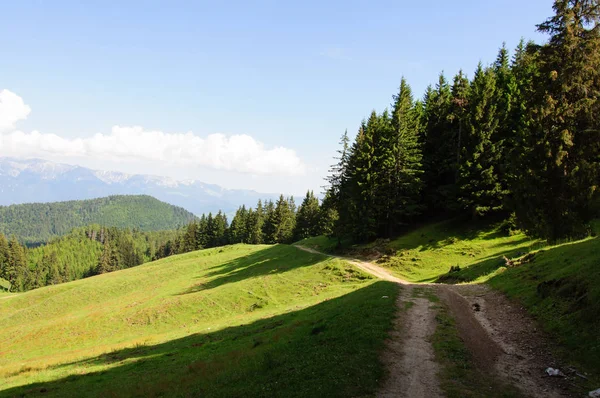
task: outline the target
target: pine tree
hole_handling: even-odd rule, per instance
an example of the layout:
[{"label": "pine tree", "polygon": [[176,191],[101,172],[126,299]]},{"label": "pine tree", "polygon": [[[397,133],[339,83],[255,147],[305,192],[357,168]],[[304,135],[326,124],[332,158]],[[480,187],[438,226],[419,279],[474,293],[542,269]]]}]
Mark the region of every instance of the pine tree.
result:
[{"label": "pine tree", "polygon": [[274,227],[274,231],[272,238],[273,243],[292,243],[295,223],[295,217],[291,207],[289,199],[286,199],[281,195],[275,206],[272,216],[272,223]]},{"label": "pine tree", "polygon": [[454,168],[456,171],[455,181],[457,182],[459,178],[459,169],[462,162],[461,156],[464,143],[464,133],[466,121],[469,111],[469,101],[470,83],[462,70],[454,77],[451,91],[452,95],[450,114],[449,114],[448,118],[451,124],[451,135],[453,138],[452,142],[456,143],[455,154],[454,158],[455,162]]},{"label": "pine tree", "polygon": [[198,224],[193,221],[187,225],[184,240],[184,252],[190,252],[196,250],[198,245],[197,246]]},{"label": "pine tree", "polygon": [[320,215],[320,208],[318,199],[314,195],[313,191],[308,191],[298,211],[296,218],[296,225],[294,235],[296,240],[300,240],[308,237],[320,235],[320,227],[319,223]]},{"label": "pine tree", "polygon": [[101,274],[111,272],[119,269],[119,257],[116,248],[111,238],[105,238],[102,253],[100,257],[97,265],[95,269],[95,274]]},{"label": "pine tree", "polygon": [[326,206],[323,210],[328,217],[326,222],[331,235],[338,237],[339,244],[342,236],[348,235],[348,224],[351,218],[350,211],[351,179],[349,166],[352,155],[352,149],[350,145],[350,140],[346,129],[339,142],[341,147],[337,152],[339,155],[333,158],[338,162],[330,167],[330,174],[327,178],[328,185],[326,193],[327,202]]},{"label": "pine tree", "polygon": [[209,229],[208,233],[209,239],[209,247],[215,247],[222,246],[227,244],[227,233],[228,225],[226,216],[220,210],[214,218],[209,213]]},{"label": "pine tree", "polygon": [[420,213],[422,209],[420,202],[423,168],[420,141],[419,107],[413,102],[412,91],[404,77],[401,82],[399,93],[394,98],[392,117],[392,124],[395,134],[393,145],[394,161],[394,171],[391,189],[393,208],[391,221],[388,225],[388,236],[393,235],[397,227],[408,222]]},{"label": "pine tree", "polygon": [[0,232],[0,278],[4,279],[8,281],[9,279],[9,250],[8,241],[5,236],[5,235]]},{"label": "pine tree", "polygon": [[262,244],[264,241],[263,226],[265,222],[265,217],[262,202],[259,198],[256,209],[248,218],[249,223],[248,227],[249,239],[249,243],[254,244]]},{"label": "pine tree", "polygon": [[248,221],[248,212],[246,209],[245,204],[237,210],[235,215],[231,223],[229,230],[229,240],[231,244],[240,243],[247,243],[248,239],[247,227]]},{"label": "pine tree", "polygon": [[449,84],[442,73],[440,75],[435,89],[429,88],[424,98],[423,137],[423,154],[424,182],[423,197],[429,214],[447,214],[456,210],[456,151],[458,136],[453,132],[451,115],[452,107],[452,92]]},{"label": "pine tree", "polygon": [[263,225],[262,234],[264,238],[264,243],[271,244],[276,243],[275,237],[277,225],[276,226],[275,207],[274,203],[269,199],[265,204],[264,222]]},{"label": "pine tree", "polygon": [[207,247],[208,243],[208,221],[207,216],[203,214],[200,218],[196,231],[196,251]]},{"label": "pine tree", "polygon": [[506,192],[501,182],[498,168],[501,162],[502,150],[503,143],[498,134],[499,119],[497,114],[496,91],[496,78],[492,69],[483,67],[480,62],[475,73],[468,99],[469,114],[466,119],[466,123],[461,156],[459,185],[461,203],[470,213],[474,217],[484,215],[502,210],[502,205]]},{"label": "pine tree", "polygon": [[[357,241],[367,241],[375,237],[377,233],[377,220],[374,206],[375,194],[375,175],[373,130],[366,121],[363,121],[360,128],[356,139],[352,147],[352,155],[348,163],[349,177],[348,188],[349,192],[348,199],[348,208],[345,213],[340,213],[340,218],[348,215],[348,220],[343,220],[342,223],[348,226],[353,237]],[[369,119],[375,120],[377,116],[374,111]]]},{"label": "pine tree", "polygon": [[569,236],[578,236],[586,233],[586,224],[592,216],[592,205],[597,195],[597,183],[599,175],[600,133],[600,2],[596,0],[555,0],[553,7],[556,14],[537,27],[539,31],[550,35],[550,40],[541,49],[539,61],[540,72],[535,81],[536,91],[529,113],[529,123],[524,135],[527,140],[520,155],[522,171],[517,185],[527,188],[515,191],[515,202],[518,219],[524,228],[531,234],[553,240]]},{"label": "pine tree", "polygon": [[8,256],[7,279],[11,284],[11,290],[22,291],[26,290],[27,279],[29,278],[29,271],[24,248],[19,243],[16,237],[13,234],[8,244]]}]

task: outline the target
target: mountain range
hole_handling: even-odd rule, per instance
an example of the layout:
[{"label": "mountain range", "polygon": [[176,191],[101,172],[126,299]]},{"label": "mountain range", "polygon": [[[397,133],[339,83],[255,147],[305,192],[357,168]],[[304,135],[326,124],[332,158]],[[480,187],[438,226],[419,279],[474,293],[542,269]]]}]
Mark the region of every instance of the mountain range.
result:
[{"label": "mountain range", "polygon": [[119,172],[94,170],[79,166],[63,164],[39,159],[18,159],[0,156],[0,206],[4,205],[90,199],[112,195],[149,195],[173,205],[182,207],[198,215],[219,210],[231,214],[241,205],[255,206],[258,199],[276,199],[280,194],[267,194],[249,190],[226,189],[217,185],[209,184],[195,180],[176,180],[168,177],[128,174]]}]

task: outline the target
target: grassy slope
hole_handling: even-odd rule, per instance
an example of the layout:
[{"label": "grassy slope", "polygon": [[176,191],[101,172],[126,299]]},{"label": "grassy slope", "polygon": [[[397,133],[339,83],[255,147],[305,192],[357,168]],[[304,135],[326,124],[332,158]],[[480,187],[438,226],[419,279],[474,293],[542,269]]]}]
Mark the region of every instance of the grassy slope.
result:
[{"label": "grassy slope", "polygon": [[[469,225],[457,220],[452,220],[439,223],[432,224],[416,229],[389,242],[377,242],[366,245],[354,246],[355,254],[388,253],[378,260],[379,265],[387,267],[397,276],[412,282],[433,282],[441,275],[449,271],[451,266],[469,267],[474,265],[491,264],[491,268],[476,268],[480,271],[486,269],[477,278],[485,279],[489,272],[494,272],[499,264],[503,264],[500,259],[503,254],[510,257],[520,252],[526,252],[542,244],[529,238],[522,234],[507,236],[491,226]],[[320,236],[303,240],[300,244],[329,252],[333,251],[337,241]]]},{"label": "grassy slope", "polygon": [[[457,221],[448,221],[422,227],[389,242],[354,247],[354,254],[369,254],[375,251],[392,254],[380,258],[379,264],[388,268],[400,277],[411,281],[459,283],[486,282],[517,300],[531,312],[561,345],[561,355],[566,361],[589,371],[600,380],[600,237],[548,247],[521,234],[507,236],[494,227],[477,225],[466,225]],[[336,241],[323,237],[304,240],[301,244],[326,251],[335,249]],[[506,268],[502,255],[516,260],[530,252],[535,253],[532,260],[513,268]],[[449,273],[449,267],[458,265],[462,268],[460,272]],[[596,231],[600,231],[600,221],[595,226]]]},{"label": "grassy slope", "polygon": [[259,396],[263,395],[306,396],[313,394],[331,396],[368,395],[373,393],[383,372],[377,359],[395,310],[394,299],[398,288],[394,284],[375,281],[343,261],[303,252],[289,246],[257,246],[238,245],[179,255],[127,270],[36,290],[0,300],[0,397],[25,393],[62,396],[81,396],[81,390],[92,396],[130,395],[145,396],[185,396],[203,393],[212,396]]}]

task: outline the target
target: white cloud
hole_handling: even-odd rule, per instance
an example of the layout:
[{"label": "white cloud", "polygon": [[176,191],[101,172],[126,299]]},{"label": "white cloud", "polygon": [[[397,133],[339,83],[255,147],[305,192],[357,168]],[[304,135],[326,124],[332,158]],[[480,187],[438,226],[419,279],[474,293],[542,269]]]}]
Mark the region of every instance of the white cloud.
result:
[{"label": "white cloud", "polygon": [[[0,155],[18,157],[49,157],[54,159],[62,157],[83,157],[87,159],[127,162],[139,161],[154,162],[174,166],[198,166],[221,170],[266,175],[301,175],[305,173],[306,167],[294,150],[282,147],[269,148],[249,135],[236,135],[212,134],[205,137],[201,137],[192,133],[166,133],[159,131],[146,130],[139,126],[114,126],[109,134],[97,134],[91,137],[70,139],[53,134],[46,134],[35,131],[29,133],[16,130],[12,127],[16,121],[26,118],[30,110],[19,96],[4,89],[0,94]],[[9,132],[1,134],[2,127]]]},{"label": "white cloud", "polygon": [[28,116],[31,111],[30,107],[24,103],[23,99],[11,91],[5,89],[0,91],[0,132],[13,129],[16,122],[20,120],[24,120]]}]

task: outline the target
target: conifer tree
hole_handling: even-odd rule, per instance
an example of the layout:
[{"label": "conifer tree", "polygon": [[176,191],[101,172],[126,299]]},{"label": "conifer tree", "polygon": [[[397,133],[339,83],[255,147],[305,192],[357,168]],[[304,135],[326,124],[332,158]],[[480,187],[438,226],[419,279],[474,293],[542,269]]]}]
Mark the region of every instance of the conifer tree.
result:
[{"label": "conifer tree", "polygon": [[0,232],[0,277],[8,281],[9,277],[9,250],[8,241],[5,236],[5,235]]},{"label": "conifer tree", "polygon": [[496,83],[495,75],[492,69],[483,67],[480,62],[475,73],[468,99],[468,107],[469,113],[466,119],[466,125],[461,156],[459,185],[461,202],[465,209],[474,217],[484,215],[501,210],[506,192],[502,185],[498,169],[501,161],[503,143],[498,134],[499,119],[497,115],[497,105],[495,101]]},{"label": "conifer tree", "polygon": [[275,206],[272,216],[272,223],[274,227],[274,232],[271,239],[273,243],[290,243],[293,238],[295,223],[295,218],[290,205],[289,199],[285,199],[283,195],[281,195]]},{"label": "conifer tree", "polygon": [[464,131],[467,117],[469,113],[469,96],[470,86],[469,81],[462,70],[454,77],[451,91],[452,95],[451,106],[449,117],[448,117],[451,124],[451,136],[454,137],[453,142],[456,143],[455,154],[454,158],[456,174],[455,181],[458,181],[460,164],[462,163],[461,155],[464,142]]},{"label": "conifer tree", "polygon": [[[349,196],[347,213],[349,220],[344,220],[343,223],[349,226],[354,239],[358,241],[367,241],[376,236],[377,222],[374,205],[375,197],[375,175],[373,129],[369,127],[368,123],[364,120],[360,128],[355,142],[352,147],[352,156],[349,160]],[[375,120],[377,115],[373,112],[370,119]],[[340,216],[345,216],[346,214],[340,214]]]},{"label": "conifer tree", "polygon": [[323,210],[327,217],[326,221],[324,220],[331,235],[338,237],[338,241],[344,236],[349,234],[348,229],[348,224],[351,218],[350,213],[351,190],[350,181],[350,171],[349,166],[352,155],[352,149],[348,135],[347,129],[342,136],[339,143],[340,147],[337,152],[339,155],[333,158],[338,162],[331,166],[329,170],[330,174],[326,179],[328,184],[326,194],[327,201]]},{"label": "conifer tree", "polygon": [[392,236],[397,226],[406,223],[421,212],[422,208],[420,201],[423,169],[420,142],[419,108],[413,103],[412,90],[404,78],[401,82],[399,93],[394,98],[392,117],[392,124],[395,134],[395,139],[393,143],[394,163],[394,172],[391,190],[393,209],[391,221],[388,225],[388,236]]},{"label": "conifer tree", "polygon": [[296,216],[295,239],[300,240],[308,237],[320,235],[320,228],[319,221],[321,213],[318,199],[314,195],[313,191],[308,191],[300,207]]},{"label": "conifer tree", "polygon": [[569,236],[583,235],[586,231],[586,224],[592,216],[592,205],[596,197],[599,173],[600,133],[600,2],[596,0],[555,0],[553,7],[556,14],[537,27],[539,31],[550,35],[550,40],[541,49],[539,61],[540,72],[535,82],[536,92],[529,113],[530,119],[525,136],[527,141],[519,155],[523,170],[516,185],[524,188],[515,190],[515,201],[517,215],[523,227],[532,234],[553,240]]},{"label": "conifer tree", "polygon": [[456,210],[456,157],[457,137],[452,128],[451,114],[452,106],[452,94],[450,86],[444,75],[440,74],[435,89],[429,88],[424,99],[423,136],[423,148],[424,188],[423,197],[429,214],[444,214]]},{"label": "conifer tree", "polygon": [[264,218],[263,229],[262,234],[264,238],[264,243],[271,244],[276,243],[275,239],[277,224],[276,226],[275,206],[272,200],[268,200],[265,204]]},{"label": "conifer tree", "polygon": [[7,278],[6,278],[11,284],[11,290],[21,291],[25,290],[26,285],[26,281],[29,276],[28,268],[24,248],[19,243],[16,237],[13,234],[8,244],[8,265],[6,274]]},{"label": "conifer tree", "polygon": [[265,217],[262,202],[259,198],[257,206],[254,212],[248,217],[249,223],[248,229],[249,237],[249,243],[254,244],[262,244],[264,241],[263,226],[265,222]]},{"label": "conifer tree", "polygon": [[229,230],[229,239],[230,243],[247,243],[248,238],[247,236],[248,212],[246,209],[245,204],[237,210],[235,215],[231,223]]}]

